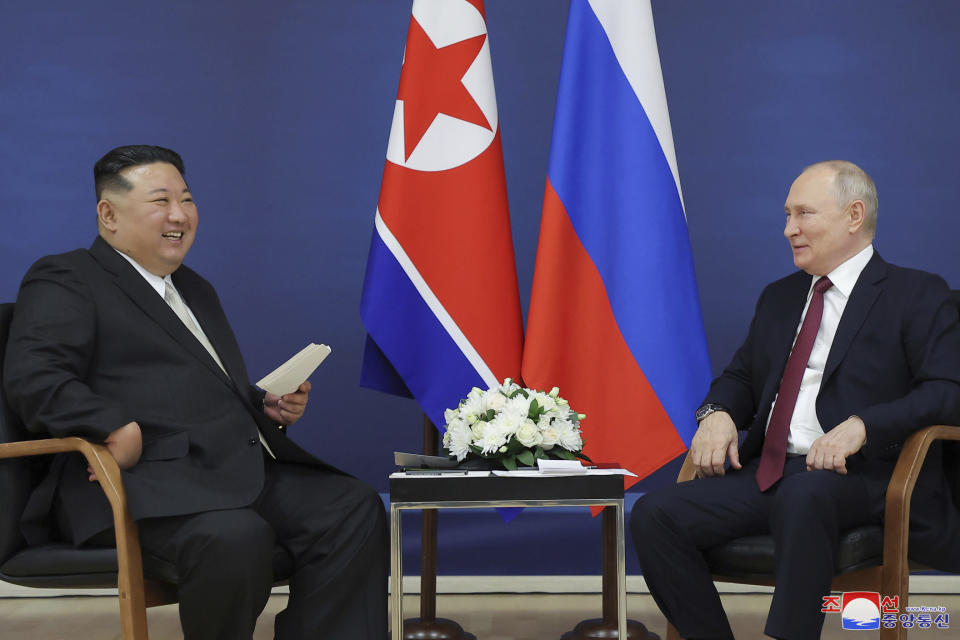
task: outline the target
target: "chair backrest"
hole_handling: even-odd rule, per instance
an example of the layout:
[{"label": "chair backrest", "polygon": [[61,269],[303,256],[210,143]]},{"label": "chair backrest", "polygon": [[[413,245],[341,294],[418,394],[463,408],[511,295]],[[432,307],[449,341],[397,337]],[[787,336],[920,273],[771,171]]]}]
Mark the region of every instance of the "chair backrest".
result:
[{"label": "chair backrest", "polygon": [[[952,441],[943,443],[944,459],[944,471],[947,477],[948,483],[952,491],[953,502],[960,509],[960,442]],[[955,290],[951,292],[951,300],[957,307],[960,313],[960,290]]]},{"label": "chair backrest", "polygon": [[[49,463],[49,456],[39,456],[26,458],[0,459],[0,565],[4,562],[15,552],[25,545],[19,526],[21,514],[31,491],[45,471]],[[7,341],[14,308],[14,303],[0,304],[0,442],[20,441],[33,438],[17,416],[13,414],[6,403],[3,392],[3,365]]]}]

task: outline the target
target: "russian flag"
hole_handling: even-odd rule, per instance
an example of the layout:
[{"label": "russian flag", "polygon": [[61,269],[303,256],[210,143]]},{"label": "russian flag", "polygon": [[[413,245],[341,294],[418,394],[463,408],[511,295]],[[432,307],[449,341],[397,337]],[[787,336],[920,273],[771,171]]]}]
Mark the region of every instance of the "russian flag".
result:
[{"label": "russian flag", "polygon": [[525,384],[543,389],[558,386],[573,408],[587,416],[582,422],[586,454],[596,461],[617,461],[642,478],[685,451],[696,428],[694,413],[710,383],[710,369],[650,4],[615,0],[571,0],[522,366]]},{"label": "russian flag", "polygon": [[435,425],[442,426],[444,409],[455,407],[473,386],[485,388],[519,374],[523,331],[491,62],[482,0],[414,0],[361,302],[361,316],[368,333],[360,384],[389,392],[412,395]]}]

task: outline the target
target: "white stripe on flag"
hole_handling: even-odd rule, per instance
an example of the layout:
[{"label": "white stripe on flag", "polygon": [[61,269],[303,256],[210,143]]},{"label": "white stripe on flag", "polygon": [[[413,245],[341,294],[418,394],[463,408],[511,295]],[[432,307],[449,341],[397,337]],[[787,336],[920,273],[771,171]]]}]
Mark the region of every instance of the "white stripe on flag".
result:
[{"label": "white stripe on flag", "polygon": [[658,50],[651,6],[649,1],[589,0],[590,5],[606,33],[618,61],[647,115],[673,174],[682,205],[683,200]]},{"label": "white stripe on flag", "polygon": [[378,234],[386,246],[396,259],[426,304],[478,374],[490,388],[500,383],[492,371],[469,341],[432,291],[395,237],[384,222],[378,209],[375,218],[375,227]]}]

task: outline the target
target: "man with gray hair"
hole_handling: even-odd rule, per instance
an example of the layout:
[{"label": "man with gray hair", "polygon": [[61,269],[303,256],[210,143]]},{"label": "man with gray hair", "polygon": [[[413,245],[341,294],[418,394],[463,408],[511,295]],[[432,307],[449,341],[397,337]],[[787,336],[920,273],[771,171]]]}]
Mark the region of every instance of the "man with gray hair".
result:
[{"label": "man with gray hair", "polygon": [[[689,450],[698,475],[694,481],[662,487],[639,498],[631,515],[631,530],[644,576],[657,605],[685,639],[733,637],[702,551],[744,535],[772,535],[776,547],[776,587],[764,632],[771,637],[791,639],[819,638],[823,622],[822,597],[829,594],[841,531],[882,521],[885,491],[902,444],[912,432],[930,424],[960,424],[960,326],[946,283],[936,275],[887,264],[873,248],[877,211],[876,187],[868,175],[851,162],[830,161],[808,166],[792,184],[785,205],[785,233],[798,271],[767,286],[761,295],[746,339],[722,374],[713,383],[697,414],[698,428]],[[919,479],[912,509],[911,547],[917,560],[960,571],[960,551],[936,557],[936,543],[960,534],[957,514],[946,507],[949,496],[936,454]],[[748,432],[739,445],[738,429]]]}]

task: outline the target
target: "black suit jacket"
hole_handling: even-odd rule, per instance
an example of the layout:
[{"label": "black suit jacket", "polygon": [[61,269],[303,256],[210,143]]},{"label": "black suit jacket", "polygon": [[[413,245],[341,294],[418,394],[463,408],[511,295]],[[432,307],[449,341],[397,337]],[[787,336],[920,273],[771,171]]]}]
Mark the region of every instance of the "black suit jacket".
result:
[{"label": "black suit jacket", "polygon": [[[31,432],[59,437],[79,435],[101,443],[110,432],[130,422],[139,422],[143,437],[143,456],[133,468],[122,473],[133,519],[168,516],[251,505],[260,492],[264,481],[263,455],[258,432],[262,433],[279,460],[330,468],[288,439],[262,412],[262,393],[250,385],[239,348],[212,285],[183,265],[171,277],[222,360],[227,376],[165,302],[124,257],[98,237],[91,248],[43,258],[32,266],[21,284],[7,347],[4,376],[7,400]],[[83,459],[75,454],[55,459],[49,476],[34,493],[22,526],[30,542],[42,540],[47,531],[39,524],[50,508],[55,490],[59,490],[72,529],[71,536],[78,543],[113,525],[109,506],[98,487],[87,480]]]},{"label": "black suit jacket", "polygon": [[[948,286],[936,275],[888,264],[876,252],[860,275],[845,308],[826,362],[816,406],[817,417],[825,433],[854,414],[863,419],[868,433],[865,447],[848,461],[848,471],[862,476],[880,506],[898,454],[908,434],[930,424],[960,424],[960,331],[956,307],[950,302]],[[806,301],[812,277],[802,271],[768,285],[760,296],[746,340],[724,372],[713,382],[705,401],[727,407],[737,427],[748,431],[740,447],[741,464],[760,454],[766,425]],[[911,555],[925,563],[960,571],[960,552],[943,548],[958,546],[947,537],[956,534],[957,519],[947,491],[937,450],[933,451],[915,490],[911,518]]]}]

